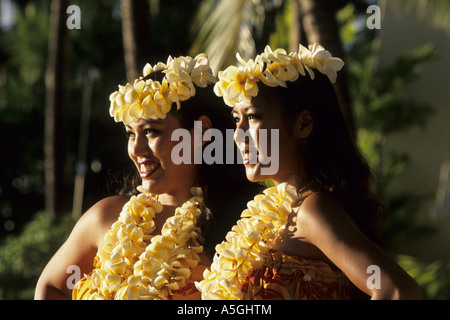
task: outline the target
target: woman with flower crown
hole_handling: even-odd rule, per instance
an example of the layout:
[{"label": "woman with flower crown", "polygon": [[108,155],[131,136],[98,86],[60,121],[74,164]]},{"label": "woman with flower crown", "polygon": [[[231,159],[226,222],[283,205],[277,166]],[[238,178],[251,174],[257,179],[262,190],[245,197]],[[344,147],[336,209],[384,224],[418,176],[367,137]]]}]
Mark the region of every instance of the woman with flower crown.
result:
[{"label": "woman with flower crown", "polygon": [[[224,241],[217,246],[211,267],[204,272],[204,280],[196,283],[204,299],[350,299],[369,297],[375,299],[420,299],[420,290],[412,278],[381,248],[377,228],[381,209],[370,193],[370,171],[349,135],[332,86],[336,79],[337,73],[344,65],[341,59],[334,57],[319,44],[306,48],[300,45],[298,51],[289,53],[282,49],[271,50],[270,46],[254,59],[246,61],[237,54],[240,65],[229,67],[219,73],[219,79],[213,90],[232,110],[232,115],[238,129],[250,132],[250,138],[242,139],[235,133],[235,141],[243,156],[247,178],[251,181],[272,180],[275,186],[268,188],[249,202],[237,223],[227,234]],[[266,129],[266,137],[278,138],[279,156],[278,170],[274,173],[267,171],[267,164],[263,160],[264,154],[271,154],[271,143],[264,151],[259,141],[261,129]]]},{"label": "woman with flower crown", "polygon": [[[200,295],[193,282],[202,279],[202,272],[211,263],[203,247],[205,243],[205,232],[211,221],[209,208],[213,197],[206,198],[207,193],[220,194],[210,181],[220,178],[217,171],[211,178],[210,169],[192,162],[174,161],[171,151],[178,141],[172,141],[172,133],[178,129],[188,130],[193,135],[194,120],[201,121],[201,131],[211,128],[214,116],[221,113],[212,107],[208,95],[215,96],[207,85],[215,82],[206,55],[200,54],[194,58],[188,57],[169,58],[167,63],[159,63],[154,66],[146,64],[142,76],[133,83],[122,86],[110,96],[110,113],[116,122],[123,122],[128,136],[128,152],[138,171],[141,182],[137,194],[130,197],[109,197],[99,202],[86,212],[77,223],[68,239],[47,265],[38,281],[35,297],[39,299],[68,298],[73,295],[73,299],[199,299]],[[74,269],[84,276],[72,291],[68,277],[72,274]]]}]

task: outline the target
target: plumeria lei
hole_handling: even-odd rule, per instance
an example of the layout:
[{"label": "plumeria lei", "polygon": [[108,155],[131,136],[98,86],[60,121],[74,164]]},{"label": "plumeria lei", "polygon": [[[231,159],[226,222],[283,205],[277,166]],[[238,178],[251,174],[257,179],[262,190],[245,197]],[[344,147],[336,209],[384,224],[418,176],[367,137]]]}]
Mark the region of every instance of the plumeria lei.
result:
[{"label": "plumeria lei", "polygon": [[266,46],[265,51],[254,59],[246,61],[237,53],[236,56],[240,64],[239,66],[230,66],[226,69],[218,73],[219,80],[214,87],[214,91],[217,96],[223,97],[225,104],[232,106],[241,101],[248,103],[258,94],[258,82],[260,81],[266,85],[271,86],[281,86],[286,87],[287,80],[291,82],[298,79],[299,75],[305,76],[307,72],[313,80],[315,76],[313,69],[316,69],[323,74],[327,75],[332,83],[336,82],[337,73],[345,64],[340,58],[332,57],[331,53],[317,43],[307,48],[299,44],[299,51],[287,54],[285,50],[279,48],[273,51],[270,46]]},{"label": "plumeria lei", "polygon": [[154,216],[162,210],[162,204],[158,202],[155,195],[146,193],[139,187],[140,194],[131,198],[124,206],[119,218],[105,235],[103,248],[99,249],[95,261],[95,268],[91,274],[85,276],[91,283],[91,289],[88,294],[84,295],[82,299],[168,299],[173,292],[185,286],[186,282],[190,277],[192,268],[196,266],[200,260],[199,255],[203,250],[201,243],[201,231],[196,225],[198,217],[202,214],[203,198],[202,190],[198,188],[191,188],[192,197],[180,207],[175,210],[174,216],[168,218],[162,228],[160,235],[151,235],[155,229]]},{"label": "plumeria lei", "polygon": [[285,182],[277,186],[269,188],[249,202],[246,209],[242,212],[241,218],[226,236],[226,240],[216,246],[216,252],[210,270],[206,269],[203,274],[204,278],[201,282],[196,282],[196,286],[202,293],[202,299],[209,300],[221,299],[232,300],[238,300],[244,298],[241,289],[243,280],[254,270],[262,266],[266,259],[274,239],[278,232],[286,227],[289,215],[292,209],[292,205],[298,202],[299,197],[296,189]]},{"label": "plumeria lei", "polygon": [[[209,65],[209,60],[206,54],[199,54],[194,58],[187,56],[183,56],[175,58],[169,57],[166,63],[160,62],[153,66],[147,63],[143,70],[143,76],[135,80],[133,84],[119,85],[119,90],[110,95],[110,114],[116,122],[123,122],[127,124],[141,118],[148,119],[164,119],[175,103],[178,110],[180,107],[180,102],[188,99],[194,96],[196,92],[195,87],[205,87],[210,83],[216,82]],[[161,82],[146,78],[152,73],[159,71],[165,74]]]}]

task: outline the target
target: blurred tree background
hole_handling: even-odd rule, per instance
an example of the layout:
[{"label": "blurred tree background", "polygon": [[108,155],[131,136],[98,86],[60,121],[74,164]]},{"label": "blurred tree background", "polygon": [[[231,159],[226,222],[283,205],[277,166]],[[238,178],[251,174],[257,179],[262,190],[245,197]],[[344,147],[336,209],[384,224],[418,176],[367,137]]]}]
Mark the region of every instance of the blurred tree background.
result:
[{"label": "blurred tree background", "polygon": [[[0,299],[29,299],[33,297],[35,283],[43,267],[67,236],[79,215],[100,199],[115,192],[115,187],[132,167],[126,154],[126,140],[121,128],[108,116],[109,96],[118,86],[136,77],[146,62],[154,63],[165,59],[169,53],[173,56],[208,52],[215,71],[235,61],[235,51],[248,58],[261,51],[267,43],[290,50],[296,50],[299,42],[305,45],[318,41],[336,56],[342,56],[347,66],[340,73],[335,87],[350,130],[376,172],[378,182],[372,187],[386,206],[386,236],[389,246],[401,265],[418,281],[427,299],[450,299],[450,265],[448,261],[427,262],[405,254],[397,244],[410,237],[427,236],[435,231],[417,216],[421,203],[428,196],[409,193],[390,194],[392,183],[409,167],[411,159],[407,153],[389,151],[386,145],[391,136],[413,127],[425,127],[436,107],[428,102],[409,99],[405,91],[415,80],[427,63],[441,58],[438,51],[431,43],[399,55],[386,66],[379,66],[379,32],[366,27],[367,7],[378,2],[366,0],[182,0],[105,0],[99,1],[77,0],[0,0],[0,134],[2,141],[0,196]],[[420,5],[425,19],[439,28],[449,31],[450,4],[444,0],[414,1],[395,0],[411,10]],[[73,13],[66,11],[69,5],[79,6],[81,14],[81,29],[69,29],[65,23]]]}]

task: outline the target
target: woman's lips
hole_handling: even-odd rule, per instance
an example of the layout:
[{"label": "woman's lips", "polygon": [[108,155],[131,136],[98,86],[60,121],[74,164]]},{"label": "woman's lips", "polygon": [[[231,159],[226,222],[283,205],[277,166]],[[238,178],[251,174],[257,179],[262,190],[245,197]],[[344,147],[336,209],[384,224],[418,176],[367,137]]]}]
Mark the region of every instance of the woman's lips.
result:
[{"label": "woman's lips", "polygon": [[152,162],[143,162],[138,164],[139,172],[142,179],[150,177],[160,166],[160,163]]},{"label": "woman's lips", "polygon": [[243,158],[243,164],[246,165],[253,164],[257,164],[258,162],[258,155],[257,151],[255,156],[255,154],[252,154],[252,157],[250,157],[250,153],[248,149],[244,149],[246,150],[241,150],[241,154]]}]

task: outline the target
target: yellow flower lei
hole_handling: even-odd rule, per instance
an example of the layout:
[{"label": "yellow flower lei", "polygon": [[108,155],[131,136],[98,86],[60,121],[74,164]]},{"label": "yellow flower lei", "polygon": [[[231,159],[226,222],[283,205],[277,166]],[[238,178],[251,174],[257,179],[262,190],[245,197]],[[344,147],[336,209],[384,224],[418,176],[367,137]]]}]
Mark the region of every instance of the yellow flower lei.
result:
[{"label": "yellow flower lei", "polygon": [[255,60],[251,59],[245,62],[237,52],[236,56],[241,65],[238,67],[234,66],[230,66],[225,70],[218,73],[219,80],[214,87],[214,91],[217,96],[223,97],[225,104],[232,107],[237,103],[241,101],[246,103],[250,103],[252,98],[258,94],[258,82],[260,81],[266,85],[271,86],[281,86],[286,87],[287,80],[291,82],[298,79],[299,75],[305,76],[307,71],[312,80],[315,77],[313,69],[316,69],[323,74],[327,75],[332,83],[336,82],[337,73],[345,64],[340,58],[334,57],[317,42],[307,48],[299,44],[299,51],[287,54],[285,50],[279,48],[274,51],[268,45],[262,54],[256,56]]},{"label": "yellow flower lei", "polygon": [[247,204],[247,208],[242,213],[241,218],[226,236],[226,240],[216,246],[216,252],[210,270],[206,269],[203,274],[204,280],[195,284],[202,293],[202,299],[209,300],[219,299],[224,300],[239,300],[244,297],[241,291],[243,279],[254,270],[262,266],[266,259],[274,239],[278,232],[286,227],[288,218],[293,206],[299,199],[296,189],[285,182],[277,186],[266,189]]},{"label": "yellow flower lei", "polygon": [[[209,65],[209,60],[206,54],[199,54],[194,58],[187,56],[176,57],[175,59],[170,56],[165,64],[160,62],[153,66],[147,63],[143,70],[143,76],[135,80],[133,84],[119,85],[119,90],[112,93],[109,98],[111,103],[109,112],[116,122],[123,122],[127,124],[141,118],[148,119],[164,119],[166,115],[171,109],[173,103],[177,104],[177,111],[180,107],[180,101],[184,101],[194,96],[196,92],[195,87],[205,87],[210,83],[216,82]],[[165,74],[161,82],[145,78],[152,73],[159,71]]]},{"label": "yellow flower lei", "polygon": [[168,218],[162,228],[160,235],[151,236],[155,228],[153,217],[162,210],[162,204],[156,200],[157,196],[152,194],[147,194],[139,187],[140,194],[131,198],[124,206],[118,219],[104,237],[104,246],[97,252],[95,268],[91,274],[84,277],[91,280],[91,289],[95,290],[82,297],[86,299],[123,299],[127,300],[146,299],[168,299],[172,293],[185,285],[191,274],[191,269],[197,265],[200,260],[199,255],[204,249],[199,243],[201,239],[201,231],[196,225],[203,203],[203,196],[201,188],[191,188],[192,197],[180,207],[175,210],[174,216]]}]

